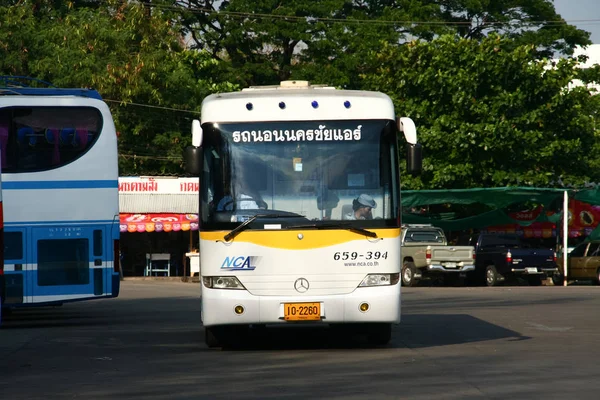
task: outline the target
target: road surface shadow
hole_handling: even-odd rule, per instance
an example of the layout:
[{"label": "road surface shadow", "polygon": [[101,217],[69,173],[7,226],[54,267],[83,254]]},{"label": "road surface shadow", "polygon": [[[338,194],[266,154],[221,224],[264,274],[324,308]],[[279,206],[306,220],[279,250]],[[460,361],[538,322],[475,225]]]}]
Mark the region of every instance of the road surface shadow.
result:
[{"label": "road surface shadow", "polygon": [[527,340],[531,337],[524,336],[517,332],[485,321],[467,314],[414,314],[403,316],[401,324],[393,326],[392,339],[388,345],[382,346],[376,346],[369,343],[365,335],[355,331],[351,328],[346,330],[340,327],[332,329],[327,326],[281,326],[277,325],[251,329],[242,338],[238,337],[235,345],[225,346],[222,350],[282,350],[388,348],[419,348],[452,345],[502,339],[514,341]]}]

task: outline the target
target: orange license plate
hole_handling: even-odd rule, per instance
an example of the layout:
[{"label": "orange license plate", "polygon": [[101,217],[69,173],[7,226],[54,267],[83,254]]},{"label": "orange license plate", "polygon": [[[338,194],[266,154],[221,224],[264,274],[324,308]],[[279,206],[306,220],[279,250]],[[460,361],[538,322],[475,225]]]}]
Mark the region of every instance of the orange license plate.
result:
[{"label": "orange license plate", "polygon": [[284,303],[284,320],[291,321],[321,320],[321,303],[316,302],[314,303]]}]

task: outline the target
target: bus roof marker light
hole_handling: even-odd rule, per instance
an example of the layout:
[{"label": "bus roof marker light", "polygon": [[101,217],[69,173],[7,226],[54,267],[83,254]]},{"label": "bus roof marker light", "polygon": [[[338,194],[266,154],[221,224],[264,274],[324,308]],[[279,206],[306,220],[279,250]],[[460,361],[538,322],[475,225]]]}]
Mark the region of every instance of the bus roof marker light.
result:
[{"label": "bus roof marker light", "polygon": [[286,107],[286,106],[285,102],[281,101],[279,104],[279,108],[281,109],[285,109]]},{"label": "bus roof marker light", "polygon": [[319,106],[318,102],[315,100],[314,102],[313,100],[311,104],[314,109],[317,109]]},{"label": "bus roof marker light", "polygon": [[350,101],[346,100],[344,103],[345,108],[347,109],[351,108],[351,104]]},{"label": "bus roof marker light", "polygon": [[251,111],[253,108],[253,104],[249,102],[249,103],[246,104],[246,107],[248,111]]}]

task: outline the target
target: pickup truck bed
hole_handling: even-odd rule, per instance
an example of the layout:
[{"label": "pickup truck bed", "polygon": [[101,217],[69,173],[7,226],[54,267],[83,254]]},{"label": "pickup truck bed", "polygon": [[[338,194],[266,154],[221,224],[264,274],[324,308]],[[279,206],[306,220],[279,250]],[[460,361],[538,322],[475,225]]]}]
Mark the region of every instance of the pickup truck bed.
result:
[{"label": "pickup truck bed", "polygon": [[445,281],[455,284],[462,284],[467,272],[474,270],[474,246],[460,246],[448,245],[443,231],[439,228],[428,225],[420,226],[407,225],[403,231],[401,244],[403,265],[402,270],[402,285],[407,286],[415,286],[420,279],[429,276],[443,277]]},{"label": "pickup truck bed", "polygon": [[476,283],[484,283],[490,286],[496,286],[511,277],[521,277],[525,279],[533,286],[539,286],[544,278],[551,276],[558,271],[555,252],[551,249],[530,247],[516,235],[510,234],[489,234],[485,233],[469,240],[475,241],[476,261],[476,267],[472,277]]}]

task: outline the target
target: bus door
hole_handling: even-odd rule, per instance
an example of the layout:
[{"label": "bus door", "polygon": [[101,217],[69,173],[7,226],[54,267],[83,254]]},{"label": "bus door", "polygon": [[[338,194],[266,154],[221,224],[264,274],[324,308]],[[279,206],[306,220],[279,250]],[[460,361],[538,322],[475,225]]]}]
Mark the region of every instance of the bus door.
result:
[{"label": "bus door", "polygon": [[105,228],[88,226],[58,226],[54,227],[33,228],[32,241],[33,256],[36,263],[36,271],[32,285],[35,302],[53,302],[81,298],[87,298],[104,294],[106,289],[106,281],[104,263],[104,254],[106,250],[102,239],[106,237]]},{"label": "bus door", "polygon": [[27,247],[27,229],[16,229],[11,228],[5,229],[4,236],[5,283],[5,305],[14,305],[31,302],[31,297],[27,290],[30,288],[31,264],[28,264],[28,259],[26,251]]}]

